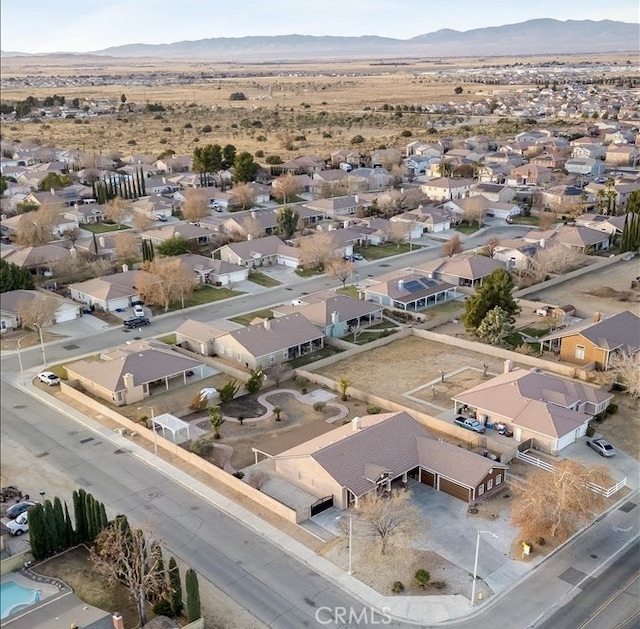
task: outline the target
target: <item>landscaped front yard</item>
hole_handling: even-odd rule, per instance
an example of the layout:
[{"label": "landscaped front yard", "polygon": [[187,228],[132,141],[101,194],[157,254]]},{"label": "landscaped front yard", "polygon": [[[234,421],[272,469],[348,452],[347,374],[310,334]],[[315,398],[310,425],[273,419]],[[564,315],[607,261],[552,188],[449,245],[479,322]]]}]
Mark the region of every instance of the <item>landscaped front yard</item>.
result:
[{"label": "landscaped front yard", "polygon": [[[244,294],[240,291],[236,291],[222,287],[218,288],[210,286],[206,286],[196,290],[189,296],[184,298],[184,308],[208,304]],[[178,300],[170,303],[169,311],[175,311],[183,308],[182,300]],[[152,306],[151,309],[154,315],[162,314],[166,311],[161,306]]]},{"label": "landscaped front yard", "polygon": [[257,318],[268,319],[273,317],[273,311],[270,307],[269,309],[260,310],[233,317],[230,320],[241,325],[246,326],[250,325],[251,321]]},{"label": "landscaped front yard", "polygon": [[411,251],[412,247],[418,250],[419,246],[406,243],[388,243],[383,245],[373,246],[364,246],[356,248],[356,252],[360,254],[368,261],[381,259]]},{"label": "landscaped front yard", "polygon": [[259,285],[266,287],[273,287],[281,285],[281,282],[259,271],[251,270],[248,277],[249,281],[253,282]]},{"label": "landscaped front yard", "polygon": [[97,234],[107,233],[109,232],[125,230],[130,230],[130,227],[124,225],[120,225],[101,223],[93,223],[89,224],[82,224],[81,229]]}]

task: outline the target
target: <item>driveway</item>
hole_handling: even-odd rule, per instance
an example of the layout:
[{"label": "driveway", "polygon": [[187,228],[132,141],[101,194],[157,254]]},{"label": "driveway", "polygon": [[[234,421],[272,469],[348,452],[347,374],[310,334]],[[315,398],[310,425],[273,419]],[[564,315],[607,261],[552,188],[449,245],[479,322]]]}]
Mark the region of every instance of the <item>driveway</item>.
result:
[{"label": "driveway", "polygon": [[99,333],[112,328],[112,326],[98,318],[91,315],[84,315],[72,321],[55,324],[46,329],[47,331],[56,334],[69,337],[79,337]]}]

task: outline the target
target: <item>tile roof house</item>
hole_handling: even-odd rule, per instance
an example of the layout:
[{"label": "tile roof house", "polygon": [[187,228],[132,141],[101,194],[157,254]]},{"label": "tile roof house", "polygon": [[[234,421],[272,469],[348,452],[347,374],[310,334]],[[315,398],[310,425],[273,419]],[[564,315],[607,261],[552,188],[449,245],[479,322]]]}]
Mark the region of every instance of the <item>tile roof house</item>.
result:
[{"label": "tile roof house", "polygon": [[468,179],[444,177],[440,177],[421,184],[420,188],[424,194],[432,200],[437,201],[442,201],[460,199],[468,196],[472,187],[476,182],[472,179]]},{"label": "tile roof house", "polygon": [[441,208],[437,208],[433,206],[426,206],[420,205],[416,208],[390,218],[391,222],[399,221],[409,223],[413,225],[411,237],[416,239],[426,233],[436,233],[449,230],[454,220],[449,212]]},{"label": "tile roof house", "polygon": [[210,284],[218,286],[225,286],[233,283],[247,280],[249,272],[247,267],[200,255],[187,253],[176,257],[181,260],[182,264],[192,271],[197,279],[197,283],[204,284]]},{"label": "tile roof house", "polygon": [[272,235],[259,238],[251,238],[246,241],[229,243],[215,250],[214,254],[219,255],[221,260],[234,264],[252,268],[271,265],[280,263],[289,266],[298,266],[295,262],[300,252],[286,244],[276,236]]},{"label": "tile roof house", "polygon": [[474,195],[461,199],[448,201],[443,204],[443,208],[452,213],[462,217],[470,216],[475,217],[480,217],[480,221],[485,217],[493,217],[505,219],[515,216],[517,216],[521,213],[521,209],[516,203],[493,201],[482,195]]},{"label": "tile roof house", "polygon": [[382,307],[365,301],[351,298],[347,296],[334,293],[330,295],[310,295],[294,301],[291,305],[284,305],[273,309],[273,313],[276,318],[296,312],[302,315],[321,330],[325,336],[340,338],[350,333],[355,329],[362,328],[382,320]]},{"label": "tile roof house", "polygon": [[511,240],[504,240],[495,246],[493,258],[505,262],[509,270],[515,269],[519,271],[526,271],[531,265],[536,255],[544,248],[540,244],[527,242],[521,239],[513,239]]},{"label": "tile roof house", "polygon": [[497,268],[506,268],[506,262],[479,255],[460,254],[450,257],[443,257],[435,259],[414,267],[415,271],[423,273],[429,277],[461,286],[471,286],[482,285],[483,279],[489,275]]},{"label": "tile roof house", "polygon": [[70,250],[63,247],[52,244],[48,244],[32,247],[23,247],[15,249],[3,249],[0,253],[0,257],[7,262],[21,267],[30,269],[39,273],[51,274],[53,268],[57,262],[69,258],[71,254]]},{"label": "tile roof house", "polygon": [[87,391],[118,406],[122,406],[139,402],[152,395],[155,388],[165,393],[171,387],[183,386],[187,384],[187,378],[197,371],[203,376],[203,364],[169,349],[165,344],[153,341],[135,341],[102,352],[98,360],[85,359],[65,365],[68,379],[82,385]]},{"label": "tile roof house", "polygon": [[595,364],[596,368],[603,370],[609,369],[611,357],[617,352],[635,353],[640,351],[640,317],[629,311],[623,311],[606,318],[601,318],[599,314],[594,315],[596,321],[584,321],[576,325],[557,330],[538,339],[544,345],[548,343],[551,350],[559,344],[559,355],[561,360],[581,365]]},{"label": "tile roof house", "polygon": [[560,243],[568,247],[574,248],[586,253],[593,251],[601,251],[609,248],[611,239],[611,235],[605,231],[602,231],[579,225],[572,226],[568,225],[564,225],[556,230],[552,230],[545,232],[531,230],[524,235],[522,239],[536,243]]},{"label": "tile roof house", "polygon": [[512,187],[500,184],[488,182],[479,182],[470,191],[469,196],[471,197],[480,195],[494,202],[508,203],[514,199],[516,192]]},{"label": "tile roof house", "polygon": [[356,195],[345,196],[322,199],[318,199],[305,203],[304,206],[318,212],[322,212],[326,217],[337,218],[349,216],[356,214],[359,206],[368,207],[371,203],[360,198]]},{"label": "tile roof house", "polygon": [[511,186],[534,185],[543,185],[550,182],[552,173],[551,169],[541,166],[537,166],[533,164],[524,164],[512,169],[507,178],[506,183]]},{"label": "tile roof house", "polygon": [[[406,412],[396,412],[354,418],[350,423],[316,436],[287,450],[272,455],[276,475],[324,500],[324,507],[333,506],[343,510],[370,492],[389,490],[394,479],[406,483],[411,478],[472,504],[496,490],[504,481],[506,466],[451,444],[434,439],[429,432]],[[259,447],[253,449],[266,454]]]},{"label": "tile roof house", "polygon": [[419,311],[459,297],[454,285],[438,280],[427,277],[418,271],[404,270],[398,270],[368,279],[368,285],[358,290],[363,299],[385,307],[391,307],[407,311]]},{"label": "tile roof house", "polygon": [[187,319],[176,330],[176,345],[205,356],[211,356],[215,354],[215,347],[214,343],[215,339],[228,333],[229,329],[198,321]]},{"label": "tile roof house", "polygon": [[215,338],[214,343],[215,353],[220,357],[241,365],[249,369],[264,369],[322,349],[324,345],[324,334],[306,318],[297,312],[282,317],[273,319],[266,319],[259,323],[233,330],[222,336]]},{"label": "tile roof house", "polygon": [[151,229],[144,232],[140,235],[144,239],[150,240],[153,244],[157,245],[174,238],[184,238],[198,245],[205,245],[217,237],[216,233],[202,227],[185,222],[175,223]]},{"label": "tile roof house", "polygon": [[515,440],[519,442],[532,439],[535,448],[555,455],[564,448],[584,436],[589,422],[595,415],[605,410],[614,395],[591,386],[542,372],[536,369],[528,370],[518,368],[510,370],[510,365],[507,361],[504,373],[454,396],[456,408],[466,406],[473,410],[478,420],[488,425],[503,423],[513,432]]},{"label": "tile roof house", "polygon": [[148,275],[146,271],[138,270],[120,272],[69,285],[70,294],[73,300],[107,311],[111,311],[128,308],[132,302],[139,298],[135,284],[139,277]]}]

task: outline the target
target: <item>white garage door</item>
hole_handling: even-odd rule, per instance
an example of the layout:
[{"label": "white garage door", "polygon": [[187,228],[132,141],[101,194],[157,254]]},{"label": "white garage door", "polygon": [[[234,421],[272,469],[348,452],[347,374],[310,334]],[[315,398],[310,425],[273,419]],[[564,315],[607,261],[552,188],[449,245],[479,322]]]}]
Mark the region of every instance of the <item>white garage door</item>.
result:
[{"label": "white garage door", "polygon": [[77,317],[77,309],[72,308],[68,308],[57,312],[55,317],[56,323],[62,323],[75,320]]}]

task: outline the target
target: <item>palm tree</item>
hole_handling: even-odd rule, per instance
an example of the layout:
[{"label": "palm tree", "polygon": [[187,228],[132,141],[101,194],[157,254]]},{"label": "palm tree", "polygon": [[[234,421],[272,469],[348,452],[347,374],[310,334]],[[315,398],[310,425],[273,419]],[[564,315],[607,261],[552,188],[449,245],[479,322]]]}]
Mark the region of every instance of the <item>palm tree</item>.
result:
[{"label": "palm tree", "polygon": [[273,408],[273,413],[274,413],[276,417],[275,419],[276,421],[280,421],[280,415],[282,411],[282,409],[281,408],[276,406],[276,407]]},{"label": "palm tree", "polygon": [[219,405],[215,405],[207,409],[209,417],[209,421],[214,432],[213,439],[221,439],[220,430],[221,426],[226,422],[222,414],[221,408]]},{"label": "palm tree", "polygon": [[343,376],[337,380],[337,387],[341,394],[342,401],[347,401],[347,391],[352,382],[350,378]]}]

